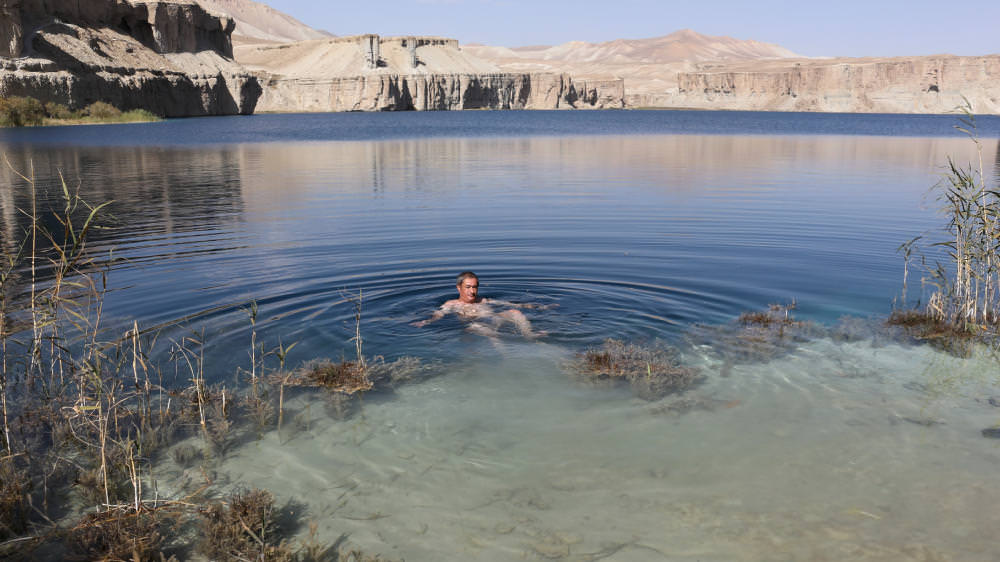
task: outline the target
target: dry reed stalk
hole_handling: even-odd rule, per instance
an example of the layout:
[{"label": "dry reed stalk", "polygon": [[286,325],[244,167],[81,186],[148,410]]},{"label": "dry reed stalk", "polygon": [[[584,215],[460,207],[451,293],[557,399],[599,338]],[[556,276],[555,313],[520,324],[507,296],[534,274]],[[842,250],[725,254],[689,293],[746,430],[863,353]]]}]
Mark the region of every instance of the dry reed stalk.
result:
[{"label": "dry reed stalk", "polygon": [[[949,157],[944,177],[938,186],[941,191],[938,199],[943,202],[942,212],[949,218],[945,230],[949,238],[931,245],[946,249],[949,260],[948,266],[938,263],[929,270],[926,282],[936,287],[924,308],[924,312],[931,318],[963,331],[987,332],[995,336],[1000,322],[1000,213],[1000,190],[988,188],[983,159],[982,150],[970,104],[967,100],[965,106],[960,108],[964,115],[956,129],[966,134],[975,145],[977,153],[977,163],[962,167]],[[919,236],[899,247],[904,254],[904,303],[909,260]]]},{"label": "dry reed stalk", "polygon": [[363,290],[359,289],[357,299],[349,297],[354,306],[355,330],[355,336],[351,339],[354,341],[356,350],[356,360],[359,371],[363,373],[367,373],[367,367],[363,351],[363,340],[360,332],[362,312]]},{"label": "dry reed stalk", "polygon": [[[104,304],[107,291],[107,271],[94,273],[95,261],[88,256],[86,237],[96,214],[104,205],[89,207],[61,181],[65,205],[52,219],[62,226],[52,231],[44,228],[50,217],[41,218],[33,173],[21,176],[31,187],[30,221],[14,257],[4,244],[0,275],[0,387],[6,454],[0,460],[24,459],[21,470],[33,492],[16,497],[42,497],[42,503],[25,503],[24,529],[32,529],[33,536],[17,536],[0,544],[4,550],[13,545],[46,543],[57,552],[78,550],[89,559],[157,559],[163,522],[154,515],[166,506],[177,506],[177,519],[190,515],[200,507],[190,502],[158,498],[149,451],[171,419],[171,401],[163,402],[163,372],[150,358],[156,337],[145,341],[137,321],[114,341],[104,341]],[[178,370],[186,363],[194,389],[201,429],[207,435],[216,430],[217,395],[205,385],[205,329],[172,345],[169,352]],[[238,512],[236,520],[255,546],[253,554],[293,554],[277,538],[273,528]],[[51,520],[68,505],[61,503],[80,495],[98,509],[75,525]],[[259,355],[255,321],[251,338],[251,378],[258,396],[264,373],[263,347]],[[30,293],[26,287],[16,294],[12,290],[15,271],[30,271]],[[354,339],[360,372],[367,373],[359,324]],[[286,382],[285,361],[294,344],[285,348],[280,342],[276,353]],[[223,388],[221,395],[222,418],[226,418],[234,397]],[[159,390],[158,420],[152,416],[151,396],[154,389]],[[23,344],[25,358],[12,358],[8,352]],[[354,315],[358,325],[361,317],[360,291]],[[160,384],[152,385],[149,368],[156,369]],[[12,321],[23,318],[23,332],[11,327]],[[55,448],[74,444],[69,455]],[[265,516],[273,508],[263,504]],[[15,297],[25,297],[23,307]],[[50,497],[59,502],[50,507]]]},{"label": "dry reed stalk", "polygon": [[250,307],[248,311],[251,325],[250,364],[251,379],[254,396],[257,397],[257,383],[258,385],[257,374],[256,341],[257,337],[256,326],[256,321],[258,313],[258,307],[256,301],[251,301]]},{"label": "dry reed stalk", "polygon": [[[285,372],[285,366],[288,353],[296,346],[298,342],[293,342],[289,347],[285,348],[279,339],[279,346],[273,351],[279,360],[279,367],[278,374]],[[287,373],[281,380],[279,391],[279,401],[278,430],[280,431],[283,419],[283,412],[284,390],[288,380],[292,373]]]},{"label": "dry reed stalk", "polygon": [[[205,409],[206,395],[205,397],[206,388],[204,378],[204,327],[199,335],[183,337],[180,343],[174,342],[174,357],[181,357],[187,366],[198,408],[200,426],[207,435],[207,425]],[[188,349],[187,344],[193,344],[199,346],[197,351]]]},{"label": "dry reed stalk", "polygon": [[10,436],[9,414],[7,400],[9,374],[8,357],[8,340],[10,335],[8,331],[8,290],[10,279],[17,261],[14,257],[7,254],[6,248],[0,248],[3,252],[4,263],[3,269],[0,273],[0,400],[2,407],[4,442],[8,455],[13,454],[13,449]]}]

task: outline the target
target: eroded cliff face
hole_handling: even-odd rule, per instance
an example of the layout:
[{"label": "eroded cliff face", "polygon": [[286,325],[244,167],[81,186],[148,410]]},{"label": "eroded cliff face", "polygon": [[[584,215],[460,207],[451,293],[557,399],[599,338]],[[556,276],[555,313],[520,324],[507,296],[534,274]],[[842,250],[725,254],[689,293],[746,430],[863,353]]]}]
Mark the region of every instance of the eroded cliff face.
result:
[{"label": "eroded cliff face", "polygon": [[381,37],[376,34],[278,45],[245,45],[237,48],[236,59],[260,75],[263,91],[257,110],[278,112],[301,111],[338,111],[611,108],[624,108],[624,85],[622,80],[581,81],[559,73],[504,72],[492,64],[463,51],[456,40],[437,37]]},{"label": "eroded cliff face", "polygon": [[124,110],[142,108],[167,117],[251,113],[261,92],[257,78],[232,60],[231,34],[234,28],[233,19],[207,12],[192,0],[0,0],[0,96],[25,95],[78,108],[97,101],[106,101]]},{"label": "eroded cliff face", "polygon": [[[1000,54],[977,57],[938,56],[877,59],[837,59],[821,61],[809,60],[741,66],[725,65],[696,72],[679,73],[676,93],[669,92],[649,105],[714,109],[883,113],[949,113],[968,99],[976,113],[1000,114]],[[632,103],[641,104],[644,100],[636,99]]]},{"label": "eroded cliff face", "polygon": [[434,74],[418,75],[376,74],[352,77],[319,79],[262,77],[263,93],[258,104],[258,111],[286,112],[291,111],[353,111],[518,109],[623,108],[623,84],[621,80],[593,82],[575,82],[567,75],[498,73],[494,74]]}]

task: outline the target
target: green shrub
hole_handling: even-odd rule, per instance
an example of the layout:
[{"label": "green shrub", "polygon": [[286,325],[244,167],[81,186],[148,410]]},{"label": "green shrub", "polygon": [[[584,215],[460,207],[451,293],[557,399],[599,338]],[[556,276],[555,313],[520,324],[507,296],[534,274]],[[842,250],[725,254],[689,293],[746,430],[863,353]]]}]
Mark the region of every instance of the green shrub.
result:
[{"label": "green shrub", "polygon": [[53,102],[49,102],[44,104],[45,113],[48,118],[66,120],[79,118],[79,114],[71,110],[65,105]]},{"label": "green shrub", "polygon": [[107,119],[116,118],[120,116],[122,112],[117,108],[110,104],[100,101],[98,101],[91,104],[82,111],[86,115],[96,119]]},{"label": "green shrub", "polygon": [[0,126],[15,127],[39,125],[43,123],[45,116],[45,110],[41,102],[33,98],[25,97],[9,97],[7,98],[0,98]]},{"label": "green shrub", "polygon": [[123,122],[134,122],[157,121],[161,120],[161,118],[155,114],[145,109],[135,109],[122,113],[117,120]]}]

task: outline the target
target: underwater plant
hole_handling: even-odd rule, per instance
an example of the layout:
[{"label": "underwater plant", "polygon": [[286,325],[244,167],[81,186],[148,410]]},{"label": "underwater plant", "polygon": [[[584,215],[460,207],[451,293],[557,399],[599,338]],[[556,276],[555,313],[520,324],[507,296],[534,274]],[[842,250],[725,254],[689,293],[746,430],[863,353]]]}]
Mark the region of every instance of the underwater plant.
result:
[{"label": "underwater plant", "polygon": [[582,380],[592,384],[624,382],[628,384],[636,395],[647,400],[656,400],[668,394],[685,390],[691,387],[702,379],[696,369],[682,365],[677,350],[659,342],[649,345],[640,345],[609,338],[600,347],[591,348],[579,354],[566,366],[569,372]]}]

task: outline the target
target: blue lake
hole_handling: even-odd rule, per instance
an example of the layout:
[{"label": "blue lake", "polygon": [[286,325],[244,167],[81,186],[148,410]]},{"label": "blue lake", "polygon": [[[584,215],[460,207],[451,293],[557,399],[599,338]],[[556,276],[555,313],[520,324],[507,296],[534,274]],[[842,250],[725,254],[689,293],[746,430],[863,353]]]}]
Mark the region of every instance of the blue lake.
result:
[{"label": "blue lake", "polygon": [[[59,172],[91,202],[114,201],[99,244],[120,260],[111,275],[107,314],[113,323],[153,325],[212,309],[204,323],[212,340],[242,342],[250,327],[239,307],[255,299],[268,321],[261,327],[270,336],[300,342],[300,354],[338,353],[353,329],[353,310],[342,297],[362,293],[366,340],[381,353],[392,356],[445,348],[457,324],[445,323],[423,330],[409,327],[454,293],[454,275],[469,268],[481,274],[484,296],[560,305],[535,319],[556,341],[584,347],[608,338],[672,338],[690,324],[724,322],[746,311],[796,300],[800,317],[830,323],[845,315],[885,315],[900,291],[903,273],[898,245],[942,224],[929,193],[949,155],[964,163],[975,159],[974,145],[953,129],[957,117],[632,111],[628,112],[498,112],[287,115],[180,120],[131,126],[79,126],[0,132],[0,148],[21,171],[33,165],[40,189],[57,205]],[[26,190],[5,170],[5,234],[14,239],[15,206],[27,207]],[[991,170],[998,157],[999,118],[979,118],[984,152]]]},{"label": "blue lake", "polygon": [[[259,303],[258,338],[272,344],[298,342],[289,361],[354,355],[354,298],[361,294],[363,341],[369,354],[445,360],[444,374],[366,407],[365,422],[347,422],[315,414],[314,426],[290,442],[277,434],[234,454],[224,466],[233,481],[268,485],[281,497],[309,498],[333,539],[348,526],[361,546],[408,560],[546,558],[571,558],[621,545],[608,560],[695,559],[707,560],[816,559],[817,552],[840,552],[833,559],[896,560],[916,550],[957,560],[985,559],[1000,493],[981,488],[1000,456],[977,432],[1000,417],[978,400],[996,389],[988,373],[975,390],[964,389],[937,403],[925,389],[943,373],[984,367],[942,356],[932,350],[820,339],[773,363],[731,367],[709,349],[686,347],[686,358],[708,376],[694,398],[728,407],[677,416],[626,395],[576,388],[559,373],[567,357],[605,340],[684,342],[694,326],[731,323],[742,312],[795,301],[797,317],[831,327],[847,316],[877,323],[901,293],[903,264],[898,245],[943,226],[932,192],[949,157],[962,164],[979,160],[975,144],[953,129],[955,116],[840,115],[725,112],[490,112],[282,115],[180,120],[129,126],[86,126],[0,131],[0,148],[17,170],[33,169],[44,200],[58,206],[60,172],[89,202],[113,201],[92,248],[114,256],[105,308],[107,329],[149,328],[197,314],[167,336],[205,328],[212,379],[232,384],[248,361],[248,303]],[[496,346],[454,318],[414,328],[454,293],[455,274],[470,269],[480,274],[482,295],[515,302],[557,305],[526,314],[548,336],[535,343],[505,332]],[[31,204],[25,184],[6,169],[0,175],[0,232],[9,245],[26,223],[16,210]],[[985,173],[994,182],[1000,165],[1000,117],[978,119]],[[353,512],[339,520],[342,486],[350,490]],[[375,511],[396,515],[365,527],[360,521]],[[922,416],[945,419],[942,426],[898,421]],[[292,404],[302,412],[322,411],[303,396]]]}]

